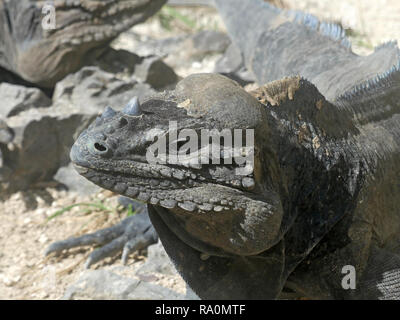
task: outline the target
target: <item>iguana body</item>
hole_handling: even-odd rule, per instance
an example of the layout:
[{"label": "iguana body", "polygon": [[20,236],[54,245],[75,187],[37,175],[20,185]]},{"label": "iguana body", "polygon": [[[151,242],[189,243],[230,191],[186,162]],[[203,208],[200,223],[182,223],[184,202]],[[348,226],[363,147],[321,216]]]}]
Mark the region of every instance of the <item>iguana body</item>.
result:
[{"label": "iguana body", "polygon": [[[231,1],[225,17],[234,19],[238,13],[250,12],[256,16],[244,21],[259,22],[260,37],[243,47],[246,61],[261,82],[279,79],[249,94],[234,82],[218,75],[193,75],[180,82],[175,90],[144,102],[140,108],[136,101],[120,113],[109,109],[80,136],[71,151],[71,158],[82,175],[104,188],[148,202],[150,217],[167,252],[186,281],[202,299],[272,299],[282,297],[289,291],[303,297],[331,299],[367,298],[372,299],[400,299],[400,217],[399,206],[400,184],[400,123],[398,49],[392,44],[380,48],[370,57],[362,58],[355,56],[340,37],[336,40],[322,34],[311,24],[286,21],[282,12],[255,1]],[[179,129],[229,129],[254,129],[254,171],[246,176],[236,175],[235,165],[222,164],[194,166],[149,164],[146,160],[146,152],[156,137],[169,135],[169,121],[177,121]],[[349,265],[356,269],[356,290],[345,290],[342,286],[342,268]],[[257,47],[264,35],[268,42],[268,57],[262,45]],[[341,67],[350,60],[356,73]],[[237,39],[244,39],[248,30],[241,28]],[[228,29],[234,30],[234,23],[228,21]],[[216,0],[222,10],[225,2]],[[393,54],[381,57],[383,50]],[[293,44],[285,41],[292,36]],[[298,74],[303,77],[285,77]]]},{"label": "iguana body", "polygon": [[54,87],[55,83],[70,73],[76,71],[81,67],[101,54],[110,42],[122,32],[128,29],[135,24],[143,21],[158,10],[167,0],[117,0],[97,1],[93,0],[71,1],[55,1],[50,3],[54,4],[56,12],[56,30],[43,30],[42,23],[45,16],[42,12],[42,7],[49,2],[36,0],[0,0],[0,66],[11,71],[27,81],[42,87]]}]

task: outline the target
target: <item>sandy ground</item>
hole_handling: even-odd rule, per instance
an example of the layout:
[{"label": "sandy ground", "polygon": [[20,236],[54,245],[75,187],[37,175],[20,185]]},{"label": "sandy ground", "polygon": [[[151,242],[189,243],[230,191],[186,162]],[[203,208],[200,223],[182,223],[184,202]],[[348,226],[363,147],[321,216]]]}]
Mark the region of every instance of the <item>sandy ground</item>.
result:
[{"label": "sandy ground", "polygon": [[[116,196],[107,192],[101,192],[90,199],[58,190],[53,187],[48,187],[27,192],[20,192],[13,195],[8,199],[0,202],[0,299],[57,299],[63,296],[66,287],[74,282],[83,269],[84,263],[92,248],[75,249],[59,257],[44,258],[44,250],[51,242],[82,234],[112,225],[124,217],[124,213],[115,210],[111,214],[100,211],[87,212],[78,207],[54,219],[47,221],[49,216],[58,210],[74,203],[103,201],[108,207],[117,208]],[[288,7],[308,11],[325,20],[339,22],[346,28],[351,29],[352,39],[355,51],[361,54],[366,54],[372,51],[373,47],[383,42],[394,39],[400,40],[400,1],[396,0],[299,0],[284,0]],[[177,22],[172,31],[163,30],[156,17],[147,23],[136,27],[131,30],[143,40],[150,36],[160,38],[192,31]],[[214,12],[209,9],[194,10],[188,9],[182,11],[197,21],[200,28],[211,25],[215,29],[223,29],[223,24]],[[210,58],[183,70],[176,70],[179,75],[184,76],[193,72],[212,71],[214,60]],[[122,36],[116,43],[116,47],[132,49],[129,33]],[[145,252],[133,254],[128,264],[134,267],[143,262]],[[100,268],[105,265],[120,264],[119,255],[97,264],[93,268]],[[180,291],[184,283],[178,279],[164,283],[164,285]]]}]

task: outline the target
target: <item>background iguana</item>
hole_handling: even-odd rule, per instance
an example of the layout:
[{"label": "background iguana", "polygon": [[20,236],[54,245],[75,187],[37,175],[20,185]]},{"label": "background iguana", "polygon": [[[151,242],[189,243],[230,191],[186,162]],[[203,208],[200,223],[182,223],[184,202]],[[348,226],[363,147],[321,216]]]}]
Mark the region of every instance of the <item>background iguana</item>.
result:
[{"label": "background iguana", "polygon": [[[51,2],[36,0],[0,0],[0,66],[16,74],[28,82],[45,88],[54,87],[55,83],[62,79],[68,74],[77,70],[103,53],[109,43],[121,33],[136,24],[143,21],[160,9],[168,0],[113,0],[97,1],[93,0],[67,1],[60,0]],[[56,15],[56,30],[43,30],[42,22],[46,15],[41,10],[45,4],[54,4]]]},{"label": "background iguana", "polygon": [[[248,94],[234,82],[218,75],[193,75],[180,82],[175,90],[146,101],[140,106],[136,100],[120,113],[109,109],[80,136],[71,152],[71,158],[82,175],[104,188],[148,202],[150,216],[167,252],[186,281],[201,298],[214,299],[226,298],[265,299],[283,297],[289,292],[308,298],[341,299],[361,298],[376,299],[400,299],[400,219],[399,208],[400,92],[399,51],[394,42],[380,47],[369,57],[359,57],[352,53],[339,27],[319,22],[312,17],[278,10],[260,1],[216,1],[217,5],[226,19],[228,28],[242,47],[245,61],[258,78],[259,83],[282,78]],[[255,157],[254,172],[248,176],[235,176],[234,165],[206,165],[195,167],[147,164],[145,158],[146,150],[157,135],[168,134],[169,120],[176,120],[180,129],[255,129]],[[341,269],[348,265],[354,266],[356,273],[356,290],[343,290]],[[234,19],[239,18],[249,22],[249,27],[235,30]],[[247,43],[241,42],[251,33]]]}]

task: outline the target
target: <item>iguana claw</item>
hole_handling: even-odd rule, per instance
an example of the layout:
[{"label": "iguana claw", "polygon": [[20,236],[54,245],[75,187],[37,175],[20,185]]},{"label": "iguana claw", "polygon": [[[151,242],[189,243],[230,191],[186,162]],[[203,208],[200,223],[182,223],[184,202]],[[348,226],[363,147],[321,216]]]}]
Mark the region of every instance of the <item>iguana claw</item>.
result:
[{"label": "iguana claw", "polygon": [[158,236],[150,222],[147,211],[126,218],[119,223],[111,227],[100,230],[93,233],[52,243],[47,249],[45,253],[46,256],[52,253],[59,253],[64,250],[76,247],[90,245],[100,245],[102,247],[95,250],[90,254],[84,266],[88,268],[95,263],[100,261],[107,257],[114,255],[122,250],[122,263],[126,264],[129,253],[145,248],[150,245],[157,242]]}]

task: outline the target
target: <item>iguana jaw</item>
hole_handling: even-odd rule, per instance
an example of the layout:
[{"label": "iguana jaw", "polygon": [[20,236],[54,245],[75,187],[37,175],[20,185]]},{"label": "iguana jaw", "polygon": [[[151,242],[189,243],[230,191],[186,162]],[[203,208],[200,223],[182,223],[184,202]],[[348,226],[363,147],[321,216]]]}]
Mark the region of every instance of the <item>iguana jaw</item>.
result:
[{"label": "iguana jaw", "polygon": [[[72,148],[70,155],[76,169],[82,176],[102,187],[120,194],[156,205],[162,206],[168,209],[179,208],[189,212],[208,212],[213,211],[217,212],[237,210],[243,210],[244,204],[239,201],[235,202],[234,199],[226,200],[227,192],[238,196],[249,197],[251,193],[243,187],[240,176],[235,180],[223,180],[220,175],[217,179],[212,177],[209,173],[210,168],[194,169],[177,165],[173,166],[146,163],[146,158],[135,155],[130,159],[115,159],[98,157],[93,147],[94,143],[91,133],[83,132]],[[206,194],[198,191],[204,188],[213,188],[219,192]],[[253,179],[249,177],[244,177],[250,190],[255,186],[249,184]],[[210,166],[215,170],[216,165]]]},{"label": "iguana jaw", "polygon": [[[128,162],[115,163],[115,167],[120,170],[101,170],[89,168],[85,162],[85,167],[77,165],[78,161],[76,147],[72,149],[71,156],[77,170],[82,176],[104,188],[125,196],[167,209],[168,220],[173,222],[178,237],[182,236],[187,244],[203,252],[213,255],[226,256],[233,255],[254,255],[264,251],[276,244],[279,239],[279,233],[282,217],[282,211],[279,196],[271,190],[267,198],[259,199],[256,195],[237,189],[221,185],[215,182],[199,181],[190,177],[178,179],[170,175],[189,176],[189,174],[177,170],[168,172],[168,167],[161,168],[137,163],[129,162],[131,166],[131,174],[123,172]],[[188,231],[192,235],[189,237],[185,236]]]}]

